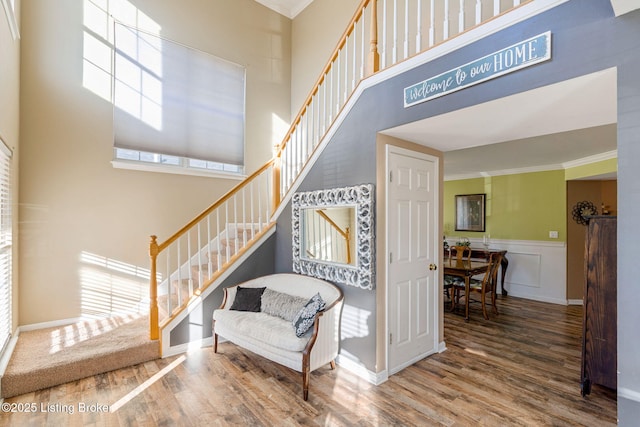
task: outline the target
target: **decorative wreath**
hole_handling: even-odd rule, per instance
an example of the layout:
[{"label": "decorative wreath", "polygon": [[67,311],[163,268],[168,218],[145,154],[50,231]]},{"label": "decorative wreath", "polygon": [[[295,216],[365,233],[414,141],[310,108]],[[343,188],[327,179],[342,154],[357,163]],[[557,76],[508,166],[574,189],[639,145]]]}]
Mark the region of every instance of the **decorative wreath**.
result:
[{"label": "decorative wreath", "polygon": [[572,210],[572,216],[576,223],[583,225],[588,225],[588,220],[585,216],[597,215],[597,210],[596,206],[592,203],[588,201],[581,201],[574,206]]}]

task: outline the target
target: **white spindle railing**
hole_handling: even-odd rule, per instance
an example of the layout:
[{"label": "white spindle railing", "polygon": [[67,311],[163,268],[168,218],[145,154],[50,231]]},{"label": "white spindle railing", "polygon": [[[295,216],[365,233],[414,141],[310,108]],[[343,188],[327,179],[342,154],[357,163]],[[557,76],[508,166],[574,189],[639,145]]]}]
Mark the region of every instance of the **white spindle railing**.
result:
[{"label": "white spindle railing", "polygon": [[350,23],[341,41],[318,79],[314,88],[308,97],[279,150],[278,157],[280,165],[280,179],[278,191],[280,198],[285,195],[333,122],[340,112],[360,81],[372,72],[367,72],[370,39],[367,35],[370,29],[372,11],[371,0],[365,0]]},{"label": "white spindle railing", "polygon": [[[363,0],[280,146],[275,157],[173,236],[160,245],[153,235],[150,246],[151,265],[150,302],[151,339],[157,339],[159,334],[159,300],[165,317],[169,318],[218,277],[223,268],[271,226],[273,214],[324,137],[362,79],[415,55],[513,8],[532,0]],[[457,29],[451,29],[449,22],[458,19]]]}]

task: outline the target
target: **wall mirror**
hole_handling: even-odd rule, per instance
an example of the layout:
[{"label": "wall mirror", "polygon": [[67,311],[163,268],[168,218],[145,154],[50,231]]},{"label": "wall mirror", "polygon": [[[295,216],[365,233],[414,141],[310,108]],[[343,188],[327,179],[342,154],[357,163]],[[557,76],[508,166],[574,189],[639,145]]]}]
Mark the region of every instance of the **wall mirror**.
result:
[{"label": "wall mirror", "polygon": [[294,272],[366,289],[373,289],[373,246],[373,185],[366,184],[357,186],[296,193],[292,196],[292,204],[293,268]]}]

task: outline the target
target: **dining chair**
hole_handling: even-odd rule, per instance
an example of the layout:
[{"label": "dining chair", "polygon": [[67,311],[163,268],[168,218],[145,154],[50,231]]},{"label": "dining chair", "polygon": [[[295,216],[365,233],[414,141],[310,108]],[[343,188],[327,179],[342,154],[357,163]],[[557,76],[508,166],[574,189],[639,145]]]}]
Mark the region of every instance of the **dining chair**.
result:
[{"label": "dining chair", "polygon": [[[481,297],[481,301],[484,319],[489,319],[486,309],[486,295],[490,294],[492,309],[497,316],[498,312],[496,303],[497,275],[503,256],[501,253],[491,253],[489,260],[489,264],[482,278],[470,278],[470,293],[480,293]],[[460,292],[464,293],[465,289],[464,280],[459,283],[454,281],[453,288],[453,297],[457,303],[460,297]],[[464,295],[465,299],[465,305],[468,305],[470,301],[470,295]]]},{"label": "dining chair", "polygon": [[[471,257],[471,248],[468,246],[451,246],[448,251],[449,265],[452,265],[455,254],[455,262],[469,261]],[[464,290],[464,280],[462,277],[444,274],[444,293],[451,301],[451,308],[453,309],[455,305],[453,297],[453,292],[449,293],[455,285],[461,283]]]}]

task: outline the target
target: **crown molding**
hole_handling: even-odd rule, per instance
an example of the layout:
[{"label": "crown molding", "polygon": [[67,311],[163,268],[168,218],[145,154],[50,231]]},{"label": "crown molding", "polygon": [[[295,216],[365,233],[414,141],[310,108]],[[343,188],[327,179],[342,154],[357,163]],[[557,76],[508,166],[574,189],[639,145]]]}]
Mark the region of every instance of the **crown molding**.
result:
[{"label": "crown molding", "polygon": [[612,150],[610,151],[586,157],[563,163],[562,165],[564,169],[582,166],[598,162],[617,158],[617,150]]},{"label": "crown molding", "polygon": [[491,171],[487,171],[464,174],[447,174],[445,171],[444,181],[451,181],[467,179],[482,178],[498,176],[510,175],[528,173],[542,172],[558,170],[564,170],[576,167],[592,164],[598,162],[617,158],[617,150],[610,151],[558,164],[553,164],[528,167],[507,169]]}]

